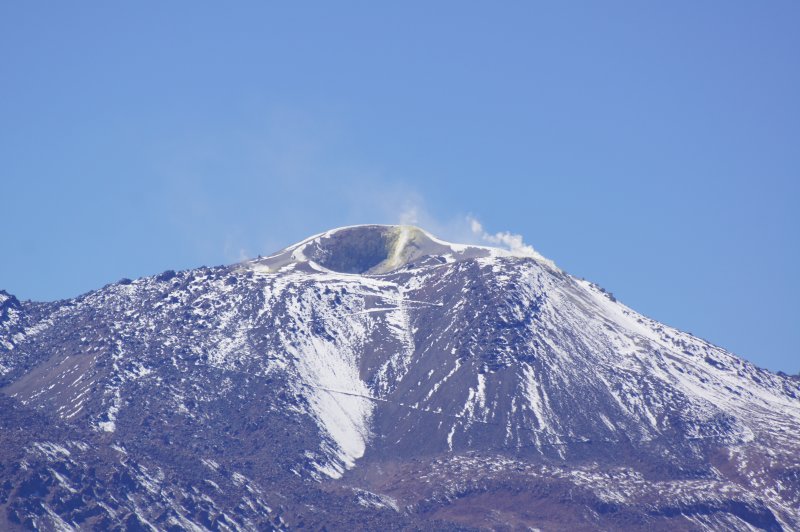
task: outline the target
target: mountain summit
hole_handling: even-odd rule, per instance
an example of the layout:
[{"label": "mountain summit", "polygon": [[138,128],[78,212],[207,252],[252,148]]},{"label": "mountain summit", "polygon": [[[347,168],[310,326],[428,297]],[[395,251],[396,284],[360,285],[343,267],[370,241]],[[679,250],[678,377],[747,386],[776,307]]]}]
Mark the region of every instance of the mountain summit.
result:
[{"label": "mountain summit", "polygon": [[[433,263],[452,262],[473,258],[506,256],[516,256],[513,252],[499,248],[446,242],[417,227],[405,225],[358,225],[335,229],[311,237],[265,259],[260,259],[258,263],[276,270],[290,263],[311,263],[318,270],[322,268],[335,272],[370,275],[392,272],[404,267],[411,268]],[[520,256],[534,258],[551,265],[553,263],[537,255],[525,254]]]},{"label": "mountain summit", "polygon": [[340,228],[311,237],[270,256],[229,266],[174,272],[113,284],[75,299],[50,303],[22,302],[0,291],[0,528],[233,530],[315,528],[507,529],[790,530],[800,527],[800,381],[759,368],[711,344],[640,315],[592,283],[572,277],[539,255],[445,242],[416,227],[368,225]]}]

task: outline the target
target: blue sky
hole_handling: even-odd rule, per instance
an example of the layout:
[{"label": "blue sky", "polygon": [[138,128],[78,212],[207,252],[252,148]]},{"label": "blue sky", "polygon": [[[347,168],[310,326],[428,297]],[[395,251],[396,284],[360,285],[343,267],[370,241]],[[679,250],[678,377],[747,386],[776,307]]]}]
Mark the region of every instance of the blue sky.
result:
[{"label": "blue sky", "polygon": [[0,286],[22,298],[45,300],[74,296],[112,281],[174,269],[225,263],[275,250],[311,234],[340,225],[413,219],[445,237],[460,238],[468,232],[467,216],[478,218],[488,231],[513,231],[569,272],[596,281],[638,311],[717,343],[760,365],[793,373],[800,371],[800,281],[798,277],[800,211],[800,5],[796,2],[325,2],[236,2],[172,2],[3,3],[0,13]]}]

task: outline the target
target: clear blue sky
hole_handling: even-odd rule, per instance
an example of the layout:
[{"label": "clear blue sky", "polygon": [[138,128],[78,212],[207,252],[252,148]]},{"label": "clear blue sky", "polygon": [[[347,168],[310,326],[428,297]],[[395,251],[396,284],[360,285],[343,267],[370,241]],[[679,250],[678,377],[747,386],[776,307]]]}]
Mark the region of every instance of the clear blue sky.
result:
[{"label": "clear blue sky", "polygon": [[414,208],[422,225],[451,237],[458,236],[467,214],[477,217],[489,231],[514,231],[569,272],[599,283],[636,310],[715,342],[760,365],[793,373],[800,371],[800,207],[800,3],[795,1],[725,2],[232,2],[3,2],[0,13],[0,286],[24,299],[47,300],[74,296],[112,281],[174,269],[233,262],[246,255],[266,254],[317,231],[350,223],[397,222]]}]

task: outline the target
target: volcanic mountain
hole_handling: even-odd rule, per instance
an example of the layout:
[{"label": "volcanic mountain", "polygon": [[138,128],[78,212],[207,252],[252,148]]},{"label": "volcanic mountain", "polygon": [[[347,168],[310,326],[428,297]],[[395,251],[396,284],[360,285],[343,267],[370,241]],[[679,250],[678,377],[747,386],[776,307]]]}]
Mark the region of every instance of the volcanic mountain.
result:
[{"label": "volcanic mountain", "polygon": [[539,255],[444,242],[416,227],[367,225],[342,228],[316,235],[271,256],[232,265],[175,272],[115,283],[73,299],[47,303],[23,301],[0,291],[0,529],[82,530],[455,529],[544,530],[800,530],[800,380],[759,368],[712,344],[636,313],[597,285],[571,276]]}]

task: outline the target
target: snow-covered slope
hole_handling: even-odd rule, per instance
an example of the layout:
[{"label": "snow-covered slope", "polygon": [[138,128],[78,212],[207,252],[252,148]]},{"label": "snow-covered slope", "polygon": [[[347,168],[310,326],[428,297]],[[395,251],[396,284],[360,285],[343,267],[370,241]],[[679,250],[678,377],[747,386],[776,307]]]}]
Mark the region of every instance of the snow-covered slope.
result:
[{"label": "snow-covered slope", "polygon": [[[369,522],[372,526],[602,528],[800,528],[800,381],[770,373],[704,341],[637,314],[597,286],[569,275],[544,258],[491,248],[447,243],[413,226],[353,226],[316,235],[271,256],[226,267],[198,269],[117,283],[70,301],[48,304],[20,303],[0,293],[0,385],[14,408],[39,412],[47,429],[8,441],[1,471],[9,486],[0,501],[9,525],[29,519],[44,526],[90,526],[135,520],[144,527],[257,528],[323,524],[334,528]],[[125,493],[94,494],[71,506],[53,499],[124,474],[132,479]],[[32,494],[23,489],[35,476],[43,486]],[[87,507],[97,508],[90,517],[80,514]],[[88,469],[102,473],[88,482]]]}]

